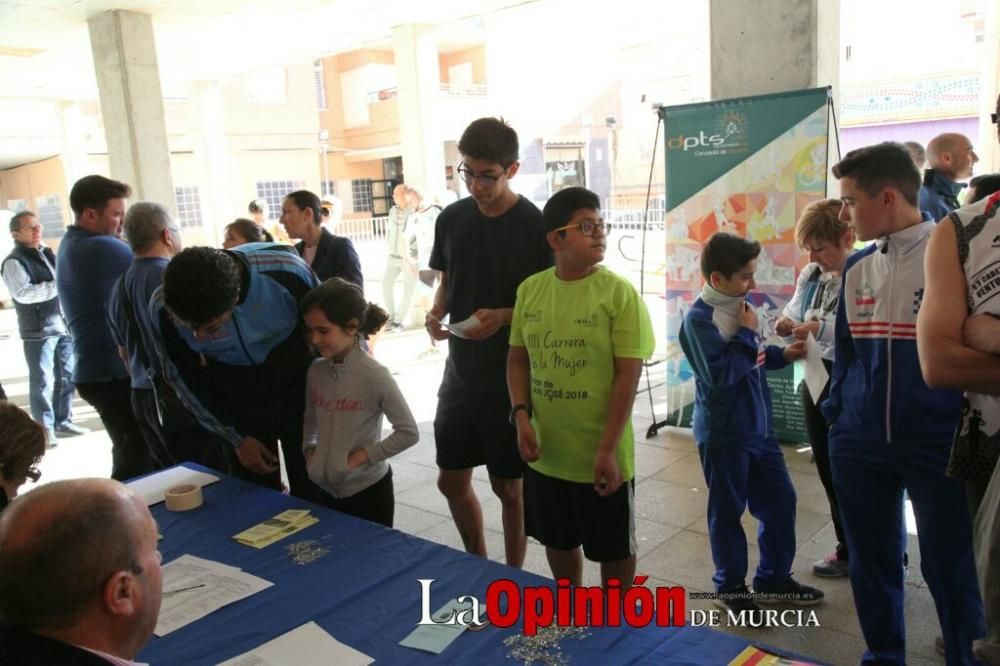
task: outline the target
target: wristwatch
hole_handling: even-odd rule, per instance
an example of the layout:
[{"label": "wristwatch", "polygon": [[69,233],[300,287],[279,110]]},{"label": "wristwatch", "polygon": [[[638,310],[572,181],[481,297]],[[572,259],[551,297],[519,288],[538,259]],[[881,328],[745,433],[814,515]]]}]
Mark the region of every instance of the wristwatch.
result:
[{"label": "wristwatch", "polygon": [[512,406],[509,415],[509,421],[511,425],[516,425],[516,418],[517,412],[522,411],[526,411],[530,418],[531,414],[531,410],[529,406],[523,403],[519,403]]}]

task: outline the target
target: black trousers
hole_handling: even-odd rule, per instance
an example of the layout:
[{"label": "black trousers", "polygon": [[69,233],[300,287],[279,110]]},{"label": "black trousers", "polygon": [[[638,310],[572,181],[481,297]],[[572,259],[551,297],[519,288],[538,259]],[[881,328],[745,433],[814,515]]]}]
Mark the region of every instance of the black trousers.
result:
[{"label": "black trousers", "polygon": [[[838,543],[836,550],[838,559],[848,560],[847,544],[840,515],[839,507],[834,489],[831,469],[828,438],[829,426],[818,407],[813,401],[804,381],[799,385],[807,431],[817,471],[829,502],[831,514]],[[829,381],[819,399],[820,404],[827,399],[829,390]],[[832,370],[832,362],[823,360],[829,374]]]},{"label": "black trousers", "polygon": [[168,449],[161,430],[156,405],[156,397],[152,389],[142,389],[133,387],[130,396],[133,413],[149,452],[153,468],[157,470],[172,466],[178,462]]},{"label": "black trousers", "polygon": [[343,498],[335,498],[321,490],[321,496],[314,502],[321,505],[363,519],[392,528],[394,517],[394,487],[392,481],[392,471],[391,466],[388,471],[379,481],[349,497]]},{"label": "black trousers", "polygon": [[77,383],[77,393],[96,409],[112,442],[112,478],[118,480],[126,480],[154,470],[149,450],[132,410],[130,381],[127,378],[95,383]]},{"label": "black trousers", "polygon": [[150,451],[154,466],[160,469],[187,461],[191,461],[224,473],[229,473],[232,467],[231,460],[234,456],[229,445],[224,440],[200,427],[171,428],[169,424],[161,425],[155,393],[152,389],[133,389],[131,398],[133,411]]},{"label": "black trousers", "polygon": [[[279,440],[286,474],[289,484],[289,493],[293,496],[322,504],[322,498],[329,496],[309,479],[302,449],[302,435],[301,420],[299,419],[283,432],[272,438],[259,438],[266,448],[277,456],[279,449],[278,444]],[[230,447],[232,459],[232,475],[243,480],[273,489],[281,490],[281,480],[279,471],[263,475],[257,474],[245,468],[239,461],[234,449]]]}]

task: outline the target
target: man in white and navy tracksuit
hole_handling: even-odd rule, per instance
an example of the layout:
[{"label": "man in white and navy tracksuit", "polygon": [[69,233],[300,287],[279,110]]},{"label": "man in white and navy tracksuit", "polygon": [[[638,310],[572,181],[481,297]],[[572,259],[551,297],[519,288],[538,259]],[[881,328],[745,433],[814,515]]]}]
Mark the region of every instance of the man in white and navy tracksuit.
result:
[{"label": "man in white and navy tracksuit", "polygon": [[970,517],[962,483],[945,475],[951,441],[960,415],[961,393],[928,387],[922,378],[916,343],[916,322],[924,287],[923,258],[933,223],[923,219],[916,202],[921,178],[904,147],[890,142],[853,151],[832,168],[841,185],[842,219],[852,224],[860,241],[876,241],[847,260],[836,327],[835,358],[829,398],[821,408],[831,426],[830,447],[833,478],[851,557],[850,575],[858,616],[868,646],[861,663],[904,664],[906,659],[904,617],[904,555],[906,535],[903,513],[904,489],[910,495],[917,523],[922,573],[934,599],[941,626],[948,664],[973,664],[972,641],[985,633],[982,606],[975,576]]}]

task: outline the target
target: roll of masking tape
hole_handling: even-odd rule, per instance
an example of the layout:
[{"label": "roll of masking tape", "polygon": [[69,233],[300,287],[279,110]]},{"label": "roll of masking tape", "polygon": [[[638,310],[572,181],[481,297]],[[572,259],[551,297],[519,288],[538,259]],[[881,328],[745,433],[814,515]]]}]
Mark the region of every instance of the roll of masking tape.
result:
[{"label": "roll of masking tape", "polygon": [[193,484],[183,484],[168,489],[165,493],[165,505],[168,510],[180,512],[194,509],[202,505],[203,501],[203,497],[201,487]]}]

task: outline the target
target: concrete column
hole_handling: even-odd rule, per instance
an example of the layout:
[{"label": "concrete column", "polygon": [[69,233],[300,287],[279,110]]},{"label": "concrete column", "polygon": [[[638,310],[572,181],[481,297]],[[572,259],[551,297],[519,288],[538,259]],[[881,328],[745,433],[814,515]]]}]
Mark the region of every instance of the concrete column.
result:
[{"label": "concrete column", "polygon": [[109,157],[111,177],[131,184],[134,199],[152,200],[162,204],[176,215],[175,193],[172,179],[162,97],[151,16],[130,11],[112,10],[89,19],[88,24]]},{"label": "concrete column", "polygon": [[79,178],[88,175],[89,171],[80,106],[77,102],[60,102],[58,107],[61,133],[61,155],[66,182],[66,191],[69,192],[72,186]]},{"label": "concrete column", "polygon": [[440,73],[437,47],[433,27],[419,24],[407,24],[393,27],[393,38],[397,84],[403,171],[406,182],[423,187],[428,194],[445,190],[444,147],[435,112],[439,92]]},{"label": "concrete column", "polygon": [[995,2],[984,2],[982,6],[984,21],[983,66],[980,93],[980,140],[975,147],[982,163],[976,166],[976,174],[995,172],[1000,168],[1000,149],[997,138],[998,126],[991,122],[990,116],[996,109],[997,95],[1000,95],[1000,9]]},{"label": "concrete column", "polygon": [[234,219],[234,208],[230,199],[230,185],[231,179],[221,84],[215,81],[199,81],[188,85],[190,105],[193,150],[197,166],[199,193],[203,218],[206,222],[206,232],[216,245],[221,244],[224,226]]},{"label": "concrete column", "polygon": [[839,91],[840,0],[802,0],[795,2],[784,0],[742,0],[737,11],[732,0],[710,0],[711,62],[711,96],[713,100],[832,85],[837,103]]}]

